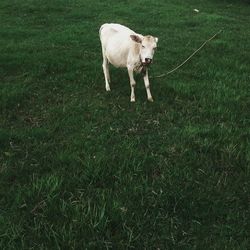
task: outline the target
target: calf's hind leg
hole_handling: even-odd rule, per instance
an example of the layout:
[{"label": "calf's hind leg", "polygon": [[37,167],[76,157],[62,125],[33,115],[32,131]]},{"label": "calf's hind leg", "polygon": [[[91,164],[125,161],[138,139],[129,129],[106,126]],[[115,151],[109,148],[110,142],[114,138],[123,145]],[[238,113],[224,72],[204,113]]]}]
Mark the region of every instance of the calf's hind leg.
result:
[{"label": "calf's hind leg", "polygon": [[105,85],[106,91],[110,91],[110,84],[109,86],[110,80],[109,67],[109,63],[107,57],[106,57],[104,52],[104,48],[102,46],[103,60],[103,64],[102,64],[105,80]]}]

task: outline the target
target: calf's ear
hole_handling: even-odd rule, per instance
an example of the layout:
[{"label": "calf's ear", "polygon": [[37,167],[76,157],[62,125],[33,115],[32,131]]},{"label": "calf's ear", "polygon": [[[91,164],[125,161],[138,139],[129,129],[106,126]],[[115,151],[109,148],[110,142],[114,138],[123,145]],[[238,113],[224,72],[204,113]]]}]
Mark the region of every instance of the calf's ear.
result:
[{"label": "calf's ear", "polygon": [[139,43],[143,42],[142,41],[141,37],[137,35],[130,35],[131,39],[136,42]]},{"label": "calf's ear", "polygon": [[155,37],[155,42],[158,43],[158,37]]}]

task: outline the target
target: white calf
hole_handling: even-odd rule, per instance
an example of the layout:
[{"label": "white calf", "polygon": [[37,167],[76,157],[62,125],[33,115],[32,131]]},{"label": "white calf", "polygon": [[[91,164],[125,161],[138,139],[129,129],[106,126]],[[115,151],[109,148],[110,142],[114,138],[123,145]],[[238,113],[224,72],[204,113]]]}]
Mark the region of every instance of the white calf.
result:
[{"label": "white calf", "polygon": [[130,29],[122,25],[118,24],[114,24],[103,24],[100,29],[99,33],[102,47],[103,61],[103,68],[105,79],[105,86],[107,91],[110,91],[110,80],[109,69],[108,67],[110,63],[116,67],[127,67],[130,81],[131,89],[131,102],[135,102],[135,94],[134,89],[136,83],[133,76],[133,71],[142,72],[144,77],[144,81],[147,93],[147,97],[149,101],[153,101],[153,99],[150,91],[150,87],[148,75],[148,67],[152,62],[154,51],[157,46],[158,38],[151,36],[145,36],[136,33]]}]

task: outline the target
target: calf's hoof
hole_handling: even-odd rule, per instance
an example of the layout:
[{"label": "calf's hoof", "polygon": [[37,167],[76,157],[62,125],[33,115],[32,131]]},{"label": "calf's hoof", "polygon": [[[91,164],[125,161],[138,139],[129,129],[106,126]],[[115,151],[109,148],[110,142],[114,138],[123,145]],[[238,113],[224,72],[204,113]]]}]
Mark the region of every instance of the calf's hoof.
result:
[{"label": "calf's hoof", "polygon": [[131,98],[130,102],[131,100],[131,102],[135,102],[135,98]]},{"label": "calf's hoof", "polygon": [[110,86],[106,87],[106,91],[108,92],[111,91],[110,87],[108,87]]},{"label": "calf's hoof", "polygon": [[149,103],[150,102],[153,102],[154,101],[152,97],[148,98]]}]

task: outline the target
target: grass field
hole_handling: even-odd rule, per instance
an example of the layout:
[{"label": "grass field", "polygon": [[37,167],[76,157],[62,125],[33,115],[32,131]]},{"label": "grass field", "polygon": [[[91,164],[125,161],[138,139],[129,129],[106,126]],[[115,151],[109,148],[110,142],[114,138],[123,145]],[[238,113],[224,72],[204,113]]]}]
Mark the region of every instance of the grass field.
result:
[{"label": "grass field", "polygon": [[[250,41],[250,6],[247,1],[181,0],[132,1],[48,0],[1,0],[0,5],[0,199],[0,249],[191,249],[250,249],[250,243],[250,108]],[[101,24],[106,22],[116,22],[124,24],[140,33],[159,36],[159,48],[149,75],[154,76],[167,72],[185,59],[207,39],[222,28],[222,33],[179,70],[165,78],[151,79],[151,87],[154,103],[147,103],[146,92],[141,77],[137,76],[136,103],[130,104],[130,87],[126,70],[111,68],[111,93],[106,93],[101,65],[102,61],[98,31]],[[200,9],[199,13],[194,13],[193,8]]]}]

